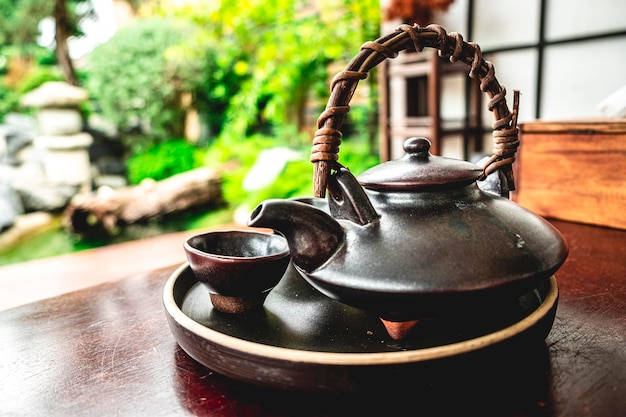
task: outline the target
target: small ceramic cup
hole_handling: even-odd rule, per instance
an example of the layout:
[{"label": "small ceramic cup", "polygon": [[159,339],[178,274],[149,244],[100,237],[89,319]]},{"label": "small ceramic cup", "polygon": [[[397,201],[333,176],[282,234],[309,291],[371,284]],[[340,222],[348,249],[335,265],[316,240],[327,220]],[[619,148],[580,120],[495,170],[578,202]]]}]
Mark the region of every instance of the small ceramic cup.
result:
[{"label": "small ceramic cup", "polygon": [[278,284],[286,270],[290,259],[290,251],[286,240],[281,234],[243,229],[245,230],[219,230],[193,235],[184,242],[184,249],[189,264],[197,279],[208,287],[210,298],[214,309],[225,313],[240,314],[262,306],[271,290]]}]

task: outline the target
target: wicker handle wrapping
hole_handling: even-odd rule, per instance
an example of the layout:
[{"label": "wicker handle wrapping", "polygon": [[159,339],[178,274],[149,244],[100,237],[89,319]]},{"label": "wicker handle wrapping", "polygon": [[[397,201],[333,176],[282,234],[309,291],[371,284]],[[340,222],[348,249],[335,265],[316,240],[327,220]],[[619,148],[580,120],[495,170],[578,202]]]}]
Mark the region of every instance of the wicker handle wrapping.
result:
[{"label": "wicker handle wrapping", "polygon": [[395,58],[400,51],[412,47],[419,52],[428,47],[437,49],[440,56],[449,56],[450,62],[461,61],[470,66],[469,77],[480,79],[480,90],[488,94],[489,98],[488,109],[493,112],[495,120],[492,125],[494,140],[493,154],[483,166],[483,178],[499,169],[504,173],[510,191],[515,189],[511,166],[515,159],[515,154],[519,145],[517,124],[518,92],[514,94],[513,112],[509,111],[505,100],[506,90],[496,80],[493,65],[488,61],[484,60],[479,46],[471,42],[465,42],[459,33],[447,33],[441,26],[432,24],[425,27],[406,25],[402,25],[394,32],[378,39],[363,44],[360,51],[341,72],[334,77],[331,83],[331,94],[325,109],[318,119],[318,129],[315,134],[312,150],[311,161],[315,164],[314,173],[314,196],[324,197],[329,177],[334,169],[338,167],[338,156],[342,135],[339,129],[350,108],[349,103],[360,80],[367,78],[369,70],[388,58]]}]

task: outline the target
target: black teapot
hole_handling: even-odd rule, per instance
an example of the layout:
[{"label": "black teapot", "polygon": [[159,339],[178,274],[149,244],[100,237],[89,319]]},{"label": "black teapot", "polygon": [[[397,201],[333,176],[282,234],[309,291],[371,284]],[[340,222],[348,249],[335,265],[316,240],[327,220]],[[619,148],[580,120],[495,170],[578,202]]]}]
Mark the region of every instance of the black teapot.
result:
[{"label": "black teapot", "polygon": [[[274,228],[287,237],[294,266],[311,285],[325,295],[351,306],[371,312],[381,318],[392,338],[401,339],[417,320],[467,316],[487,311],[496,312],[552,276],[565,261],[568,251],[564,238],[550,223],[507,198],[514,185],[511,167],[517,147],[517,94],[513,112],[509,111],[505,101],[505,90],[495,79],[493,66],[482,58],[478,45],[465,43],[459,34],[448,34],[438,25],[424,27],[403,25],[396,32],[364,45],[345,70],[334,78],[330,101],[319,119],[312,155],[315,165],[315,197],[308,202],[275,199],[262,202],[251,214],[249,226]],[[358,83],[373,66],[407,48],[420,49],[433,46],[452,60],[464,61],[471,67],[470,76],[479,76],[482,90],[491,98],[489,106],[497,118],[494,124],[495,154],[480,164],[431,155],[429,139],[416,137],[404,141],[404,157],[373,167],[356,177],[337,161],[341,135],[339,127],[349,108],[348,103]]]}]

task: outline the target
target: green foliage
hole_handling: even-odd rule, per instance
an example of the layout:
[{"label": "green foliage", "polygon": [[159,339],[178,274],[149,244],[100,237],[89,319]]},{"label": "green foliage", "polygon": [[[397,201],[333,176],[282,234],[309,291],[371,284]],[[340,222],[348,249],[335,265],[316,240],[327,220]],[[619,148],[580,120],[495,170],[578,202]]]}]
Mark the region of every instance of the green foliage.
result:
[{"label": "green foliage", "polygon": [[7,87],[5,84],[0,82],[0,118],[11,112],[24,111],[30,111],[27,109],[22,109],[19,102],[22,95],[38,87],[44,83],[50,81],[62,81],[64,78],[60,71],[54,66],[40,65],[32,68],[26,75],[14,88]]},{"label": "green foliage", "polygon": [[3,83],[0,82],[0,122],[6,114],[16,111],[19,107],[19,95],[12,89],[8,87]]},{"label": "green foliage", "polygon": [[97,101],[104,115],[124,131],[133,128],[140,128],[149,135],[149,140],[142,142],[137,137],[131,145],[135,152],[153,143],[165,140],[169,137],[183,137],[185,112],[181,105],[181,94],[195,81],[186,77],[181,77],[181,68],[185,68],[191,74],[192,69],[173,59],[168,59],[168,49],[177,45],[196,29],[190,23],[172,19],[150,18],[141,20],[122,29],[108,42],[98,47],[90,54],[86,87]]},{"label": "green foliage", "polygon": [[[237,175],[229,176],[225,179],[224,186],[225,196],[228,196],[228,202],[232,205],[241,205],[249,207],[253,207],[264,200],[274,198],[287,198],[313,196],[313,171],[314,165],[307,159],[307,149],[303,149],[304,159],[288,162],[283,170],[274,183],[255,191],[249,192],[242,189],[241,184],[250,167],[245,165]],[[350,145],[360,145],[348,147],[342,153],[343,163],[357,174],[378,163],[380,158],[369,153],[369,149],[365,143],[354,143]]]},{"label": "green foliage", "polygon": [[[55,1],[45,0],[0,0],[0,19],[3,23],[0,27],[0,45],[5,44],[34,45],[40,33],[39,28],[39,24],[42,19],[53,16]],[[93,8],[90,0],[66,0],[67,7],[69,15],[69,21],[72,26],[72,33],[76,36],[82,36],[78,23],[81,19],[92,16]]]},{"label": "green foliage", "polygon": [[196,38],[191,38],[176,47],[171,48],[171,56],[177,56],[178,63],[195,62],[200,68],[196,68],[194,74],[189,74],[190,65],[182,65],[182,70],[187,72],[189,80],[197,80],[189,86],[189,90],[193,92],[193,104],[203,119],[207,135],[215,137],[220,134],[226,121],[225,114],[231,101],[232,97],[236,95],[247,76],[246,71],[247,64],[241,52],[226,42],[210,40],[200,35]]},{"label": "green foliage", "polygon": [[243,203],[252,206],[257,204],[264,200],[274,198],[286,198],[311,196],[313,188],[313,164],[306,159],[298,161],[292,161],[287,164],[277,179],[273,184],[252,193],[246,195]]},{"label": "green foliage", "polygon": [[[206,48],[215,43],[221,46],[215,53],[220,68],[234,71],[240,78],[237,89],[230,91],[223,127],[232,134],[244,137],[252,132],[261,132],[270,127],[275,135],[291,131],[286,125],[293,125],[298,132],[312,127],[305,125],[304,113],[307,102],[328,99],[328,67],[329,63],[346,62],[358,51],[358,47],[365,41],[377,37],[380,20],[380,6],[378,0],[368,0],[357,2],[346,0],[341,1],[321,0],[313,4],[305,0],[281,0],[270,2],[259,0],[234,0],[227,2],[213,2],[210,7],[195,8],[185,4],[165,6],[156,10],[163,15],[181,17],[197,22],[203,29],[200,36]],[[374,84],[376,77],[371,77],[367,82]],[[288,136],[280,139],[287,140],[294,138]]]},{"label": "green foliage", "polygon": [[147,178],[157,181],[167,178],[173,175],[187,171],[198,167],[202,165],[202,160],[196,147],[181,139],[172,139],[153,146],[145,152],[131,156],[127,162],[128,178],[130,183],[137,184]]},{"label": "green foliage", "polygon": [[57,67],[48,65],[40,65],[32,68],[22,80],[16,85],[16,93],[23,94],[36,88],[49,81],[64,81],[63,75]]},{"label": "green foliage", "polygon": [[[311,196],[313,191],[313,164],[308,160],[309,146],[301,146],[293,149],[301,151],[303,156],[301,160],[289,162],[274,183],[258,190],[248,191],[244,190],[243,185],[244,179],[256,161],[261,151],[278,145],[275,138],[261,135],[255,135],[250,140],[240,141],[232,141],[223,136],[209,146],[205,158],[205,165],[223,167],[223,196],[230,206],[234,207],[242,205],[251,207],[266,199],[273,198],[285,198]],[[367,143],[367,135],[361,134],[345,141],[340,156],[341,162],[357,174],[379,163],[379,157]]]},{"label": "green foliage", "polygon": [[248,171],[253,165],[262,149],[267,149],[275,145],[275,139],[259,135],[255,135],[247,140],[237,140],[226,135],[222,135],[221,137],[209,145],[204,159],[205,165],[218,168],[221,167],[222,175],[222,189],[225,201],[230,205],[235,206],[239,205],[245,198],[246,193],[243,189],[243,181]]},{"label": "green foliage", "polygon": [[17,44],[22,45],[35,44],[39,31],[38,24],[41,19],[52,14],[54,3],[48,0],[0,0],[0,19],[3,23],[0,26],[0,45],[9,44]]},{"label": "green foliage", "polygon": [[[131,153],[140,153],[152,143],[157,143],[169,137],[182,137],[184,110],[180,104],[181,93],[187,92],[192,95],[194,108],[199,109],[205,136],[200,142],[214,148],[217,141],[221,153],[227,147],[241,151],[241,144],[247,142],[250,150],[238,155],[238,161],[246,154],[257,156],[261,150],[274,146],[310,146],[310,133],[314,126],[305,126],[305,111],[314,102],[321,108],[328,95],[329,64],[349,61],[363,42],[377,36],[380,17],[378,1],[368,0],[355,4],[351,1],[322,1],[313,5],[304,0],[281,0],[274,2],[255,0],[234,0],[227,2],[216,2],[202,9],[189,3],[165,3],[152,5],[152,13],[161,17],[141,20],[119,31],[116,36],[91,54],[87,77],[87,87],[100,105],[104,114],[119,127],[139,126],[148,129],[141,138],[128,136]],[[267,146],[261,146],[257,141],[259,133],[265,135]],[[374,112],[370,112],[360,124],[366,124]],[[375,76],[364,82],[375,82]],[[310,132],[303,138],[301,132]],[[375,93],[371,85],[368,91]]]}]

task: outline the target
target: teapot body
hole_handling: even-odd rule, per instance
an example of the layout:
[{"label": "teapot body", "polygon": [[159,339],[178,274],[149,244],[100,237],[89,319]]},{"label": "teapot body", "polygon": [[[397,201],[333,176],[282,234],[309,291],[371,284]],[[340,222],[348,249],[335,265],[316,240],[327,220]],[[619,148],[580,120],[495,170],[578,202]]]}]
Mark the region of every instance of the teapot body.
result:
[{"label": "teapot body", "polygon": [[566,258],[568,247],[559,232],[546,221],[508,199],[482,191],[474,182],[464,186],[417,192],[364,190],[379,218],[363,225],[344,219],[337,220],[345,231],[345,239],[328,260],[314,271],[298,270],[309,283],[324,294],[357,308],[373,311],[385,320],[399,321],[478,313],[485,309],[496,308],[498,303],[505,304],[531,290],[557,270]]}]

